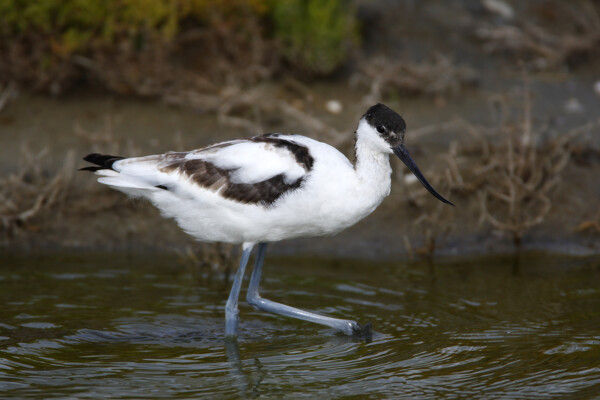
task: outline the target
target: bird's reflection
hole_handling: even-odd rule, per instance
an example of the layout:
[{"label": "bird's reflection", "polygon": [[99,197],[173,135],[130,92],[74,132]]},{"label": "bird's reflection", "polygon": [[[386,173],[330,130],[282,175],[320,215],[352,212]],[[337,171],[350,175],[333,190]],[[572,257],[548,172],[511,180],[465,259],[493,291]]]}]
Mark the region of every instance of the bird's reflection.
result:
[{"label": "bird's reflection", "polygon": [[[265,365],[260,358],[249,354],[245,354],[246,363],[242,357],[237,337],[233,336],[224,338],[225,351],[227,359],[228,367],[232,386],[235,386],[240,397],[247,398],[255,398],[261,396],[261,386],[264,377],[269,371],[269,364],[273,365],[269,359]],[[348,345],[355,346],[359,346],[362,344],[370,343],[373,339],[371,335],[367,337],[351,337],[340,334],[335,334],[325,340],[330,344],[325,346],[321,340],[318,347],[320,352],[324,348],[329,348],[332,353],[340,352],[345,354]],[[283,355],[284,359],[279,359],[276,365],[288,364],[287,356]],[[307,351],[307,357],[311,357],[312,351]],[[293,357],[297,362],[297,353]],[[247,361],[253,359],[253,364]],[[370,334],[379,335],[371,331]]]},{"label": "bird's reflection", "polygon": [[232,381],[238,390],[239,394],[244,397],[248,394],[249,378],[244,373],[242,367],[242,361],[241,361],[239,345],[236,337],[225,337],[225,349],[229,367],[229,373],[232,378]]}]

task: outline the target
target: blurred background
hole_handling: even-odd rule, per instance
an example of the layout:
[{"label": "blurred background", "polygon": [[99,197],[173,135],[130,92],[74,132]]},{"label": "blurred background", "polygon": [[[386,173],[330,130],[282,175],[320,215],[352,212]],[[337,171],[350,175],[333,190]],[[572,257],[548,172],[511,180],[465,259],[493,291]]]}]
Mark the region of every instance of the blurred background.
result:
[{"label": "blurred background", "polygon": [[206,258],[227,257],[227,247],[198,246],[150,206],[98,185],[92,176],[77,172],[83,155],[95,152],[132,156],[197,148],[217,141],[269,132],[300,133],[328,142],[353,159],[353,133],[363,112],[376,102],[385,102],[408,121],[407,146],[434,187],[458,206],[452,209],[434,200],[395,159],[392,194],[370,218],[330,240],[303,239],[277,245],[274,251],[390,257],[399,254],[414,257],[537,249],[580,254],[600,252],[600,0],[469,0],[455,1],[373,0],[110,0],[4,0],[0,2],[0,244],[6,248],[51,248],[178,251],[188,258],[200,251]]}]

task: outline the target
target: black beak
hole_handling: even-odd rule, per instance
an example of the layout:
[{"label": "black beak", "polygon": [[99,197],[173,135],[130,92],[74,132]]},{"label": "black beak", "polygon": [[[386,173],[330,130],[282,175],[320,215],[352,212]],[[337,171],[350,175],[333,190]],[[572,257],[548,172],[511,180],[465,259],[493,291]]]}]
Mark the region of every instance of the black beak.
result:
[{"label": "black beak", "polygon": [[446,199],[442,196],[430,185],[421,172],[416,164],[411,157],[407,149],[402,145],[400,145],[391,149],[398,157],[408,168],[417,178],[422,185],[435,197],[444,203],[454,206],[454,204]]}]

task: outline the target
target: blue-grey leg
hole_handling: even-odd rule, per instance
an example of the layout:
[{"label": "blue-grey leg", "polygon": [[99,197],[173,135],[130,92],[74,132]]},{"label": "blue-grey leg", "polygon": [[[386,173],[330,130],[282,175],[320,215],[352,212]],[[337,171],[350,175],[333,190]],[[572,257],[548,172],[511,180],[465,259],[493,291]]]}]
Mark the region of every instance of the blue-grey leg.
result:
[{"label": "blue-grey leg", "polygon": [[[247,293],[247,302],[258,309],[276,314],[304,320],[331,327],[348,335],[361,335],[365,334],[365,327],[360,326],[356,321],[338,319],[325,316],[299,309],[269,300],[262,298],[259,293],[259,287],[266,250],[267,243],[260,243],[258,249],[255,263]],[[367,328],[370,335],[370,324]]]},{"label": "blue-grey leg", "polygon": [[226,304],[225,311],[226,324],[225,331],[226,336],[233,336],[237,334],[238,316],[239,312],[238,307],[238,299],[246,267],[254,244],[252,243],[243,243],[243,250],[239,266]]}]

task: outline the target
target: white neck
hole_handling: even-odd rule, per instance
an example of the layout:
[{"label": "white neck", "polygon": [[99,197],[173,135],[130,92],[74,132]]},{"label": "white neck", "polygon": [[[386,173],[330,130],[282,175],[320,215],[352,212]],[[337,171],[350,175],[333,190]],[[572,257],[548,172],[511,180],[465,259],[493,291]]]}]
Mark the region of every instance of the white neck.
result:
[{"label": "white neck", "polygon": [[369,195],[377,205],[389,194],[391,185],[391,175],[392,171],[389,160],[389,153],[383,152],[372,145],[370,136],[365,137],[358,132],[355,148],[355,154],[356,158],[355,167],[356,174],[362,189],[369,192]]}]

